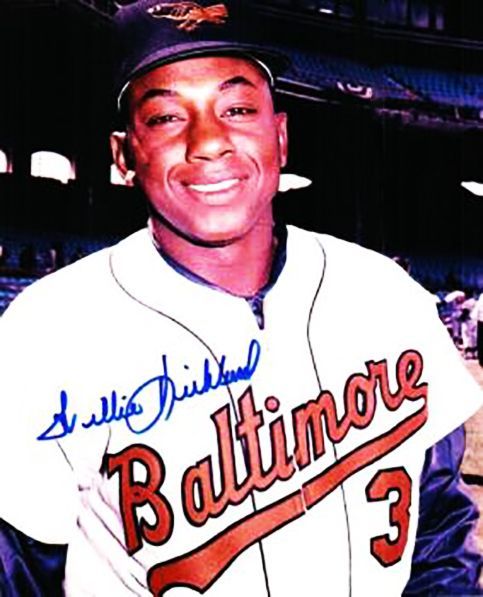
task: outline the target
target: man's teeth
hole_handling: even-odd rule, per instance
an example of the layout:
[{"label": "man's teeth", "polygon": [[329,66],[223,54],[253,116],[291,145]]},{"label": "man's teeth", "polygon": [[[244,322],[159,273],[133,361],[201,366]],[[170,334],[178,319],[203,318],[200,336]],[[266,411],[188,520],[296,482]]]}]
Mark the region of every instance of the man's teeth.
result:
[{"label": "man's teeth", "polygon": [[215,183],[205,184],[190,184],[189,187],[194,190],[200,192],[214,192],[226,190],[232,187],[239,182],[239,178],[232,178]]}]

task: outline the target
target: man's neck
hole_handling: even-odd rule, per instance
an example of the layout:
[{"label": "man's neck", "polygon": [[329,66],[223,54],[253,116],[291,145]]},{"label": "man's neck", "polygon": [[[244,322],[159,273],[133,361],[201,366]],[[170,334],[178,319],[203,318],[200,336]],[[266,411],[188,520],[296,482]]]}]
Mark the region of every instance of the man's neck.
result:
[{"label": "man's neck", "polygon": [[161,223],[155,220],[151,220],[150,224],[154,239],[161,249],[173,259],[192,272],[211,283],[233,294],[246,297],[252,296],[267,283],[269,279],[276,242],[273,232],[273,224],[271,220],[259,223],[247,234],[240,239],[221,247],[208,247],[194,244],[186,239],[181,237]]}]

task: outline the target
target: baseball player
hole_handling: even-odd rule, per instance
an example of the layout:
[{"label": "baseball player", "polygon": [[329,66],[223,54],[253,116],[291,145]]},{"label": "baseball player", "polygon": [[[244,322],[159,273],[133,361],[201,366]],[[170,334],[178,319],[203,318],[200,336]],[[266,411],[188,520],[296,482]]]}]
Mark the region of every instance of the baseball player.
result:
[{"label": "baseball player", "polygon": [[[150,211],[148,227],[35,283],[14,301],[1,320],[1,472],[0,515],[3,520],[2,589],[5,594],[132,595],[247,597],[402,595],[476,591],[481,560],[468,542],[477,511],[460,485],[458,470],[464,442],[460,425],[482,404],[479,389],[467,374],[435,312],[433,299],[389,259],[335,238],[273,223],[272,202],[288,152],[286,115],[273,109],[273,85],[284,59],[252,40],[255,24],[242,14],[249,4],[141,0],[118,11],[117,24],[122,44],[117,88],[126,130],[112,134],[113,157],[122,174],[144,192]],[[342,338],[334,321],[342,309],[351,336]],[[353,288],[366,288],[353,310]]]}]

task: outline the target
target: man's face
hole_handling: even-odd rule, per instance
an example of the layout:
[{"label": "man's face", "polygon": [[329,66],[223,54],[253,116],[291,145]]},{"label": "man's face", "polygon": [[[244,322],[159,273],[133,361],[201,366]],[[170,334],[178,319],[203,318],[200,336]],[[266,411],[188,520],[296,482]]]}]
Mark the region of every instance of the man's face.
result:
[{"label": "man's face", "polygon": [[[285,165],[287,150],[286,114],[275,114],[269,86],[257,66],[245,59],[229,57],[199,57],[158,67],[130,84],[128,102],[130,116],[127,137],[137,181],[145,193],[153,209],[177,231],[196,242],[222,244],[242,238],[255,226],[271,224],[271,201],[278,188],[280,166]],[[116,161],[121,169],[125,168],[120,139],[113,139]]]}]

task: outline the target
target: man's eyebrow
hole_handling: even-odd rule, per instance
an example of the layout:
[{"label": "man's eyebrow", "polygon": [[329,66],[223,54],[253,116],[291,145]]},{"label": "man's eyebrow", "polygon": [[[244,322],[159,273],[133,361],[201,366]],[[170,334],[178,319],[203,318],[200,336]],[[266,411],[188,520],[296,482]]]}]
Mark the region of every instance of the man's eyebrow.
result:
[{"label": "man's eyebrow", "polygon": [[231,88],[239,85],[244,86],[248,86],[254,88],[256,88],[255,84],[248,79],[241,75],[231,78],[221,83],[218,87],[220,91],[224,91]]},{"label": "man's eyebrow", "polygon": [[[138,101],[138,105],[140,106],[151,99],[159,97],[178,97],[179,93],[173,89],[163,88],[151,88],[144,92]],[[217,88],[222,92],[237,86],[247,86],[252,88],[256,88],[255,84],[245,77],[241,75],[239,75],[222,82]]]},{"label": "man's eyebrow", "polygon": [[139,106],[143,105],[144,103],[153,98],[160,97],[175,97],[179,95],[177,92],[171,89],[163,88],[151,88],[144,92],[140,98],[137,102]]}]

